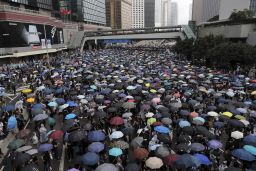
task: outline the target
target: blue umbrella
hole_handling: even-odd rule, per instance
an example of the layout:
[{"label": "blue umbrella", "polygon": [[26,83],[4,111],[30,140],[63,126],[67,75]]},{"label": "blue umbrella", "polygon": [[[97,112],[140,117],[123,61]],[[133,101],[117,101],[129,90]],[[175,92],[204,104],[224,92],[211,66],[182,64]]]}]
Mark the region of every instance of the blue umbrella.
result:
[{"label": "blue umbrella", "polygon": [[34,105],[33,104],[32,109],[37,109],[44,108],[44,105],[40,103]]},{"label": "blue umbrella", "polygon": [[223,145],[220,141],[216,140],[212,140],[208,141],[208,147],[212,148],[213,149],[217,149],[222,147]]},{"label": "blue umbrella", "polygon": [[97,164],[100,158],[99,155],[93,152],[87,152],[87,153],[82,156],[81,155],[81,160],[84,165],[93,165]]},{"label": "blue umbrella", "polygon": [[182,110],[178,113],[181,115],[186,116],[190,115],[190,112],[186,110]]},{"label": "blue umbrella", "polygon": [[113,148],[109,150],[109,155],[112,156],[116,157],[122,155],[123,153],[121,149],[119,148]]},{"label": "blue umbrella", "polygon": [[196,167],[200,166],[200,164],[198,160],[193,156],[189,154],[185,154],[178,156],[178,157],[174,163],[175,167],[179,169],[186,169],[190,167]]},{"label": "blue umbrella", "polygon": [[103,143],[99,142],[94,142],[88,146],[88,151],[98,153],[104,150],[105,147]]},{"label": "blue umbrella", "polygon": [[224,122],[216,121],[218,122],[214,122],[214,127],[219,129],[220,128],[224,127],[225,123]]},{"label": "blue umbrella", "polygon": [[43,93],[46,95],[48,95],[52,93],[53,91],[51,89],[47,88],[45,89],[44,89]]},{"label": "blue umbrella", "polygon": [[187,121],[182,120],[179,122],[179,126],[182,128],[189,126],[191,126],[191,124]]},{"label": "blue umbrella", "polygon": [[93,142],[94,141],[102,141],[106,138],[105,134],[101,131],[92,131],[88,133],[88,140]]},{"label": "blue umbrella", "polygon": [[256,147],[255,147],[251,145],[244,145],[243,148],[244,149],[250,153],[254,155],[256,155]]},{"label": "blue umbrella", "polygon": [[73,119],[77,116],[75,114],[71,113],[69,114],[68,114],[65,116],[65,120]]},{"label": "blue umbrella", "polygon": [[205,165],[211,165],[212,163],[207,156],[206,156],[202,154],[194,154],[193,156],[197,159],[200,164]]},{"label": "blue umbrella", "polygon": [[56,102],[60,105],[65,104],[65,100],[62,98],[58,98],[57,100],[56,98]]},{"label": "blue umbrella", "polygon": [[7,112],[14,111],[15,110],[15,106],[13,105],[5,105],[7,106],[3,106],[2,109],[3,111]]},{"label": "blue umbrella", "polygon": [[59,94],[63,93],[63,89],[61,88],[59,88],[55,90],[56,95],[57,94]]},{"label": "blue umbrella", "polygon": [[199,143],[192,143],[190,146],[191,150],[194,151],[201,151],[205,150],[205,146],[203,144]]},{"label": "blue umbrella", "polygon": [[7,128],[10,130],[15,128],[17,124],[17,121],[15,117],[13,116],[11,116],[8,120]]},{"label": "blue umbrella", "polygon": [[169,131],[169,128],[162,126],[157,126],[153,128],[155,129],[154,130],[160,133],[169,133],[170,129]]},{"label": "blue umbrella", "polygon": [[245,137],[244,136],[243,142],[248,145],[256,145],[256,136],[254,135],[249,135]]},{"label": "blue umbrella", "polygon": [[53,147],[53,145],[48,143],[46,144],[41,144],[38,149],[39,152],[46,152],[52,149]]},{"label": "blue umbrella", "polygon": [[69,102],[65,103],[69,105],[69,107],[75,107],[79,105],[77,104],[73,101],[67,101]]},{"label": "blue umbrella", "polygon": [[55,102],[49,102],[48,105],[50,107],[56,107],[58,104]]},{"label": "blue umbrella", "polygon": [[237,158],[245,161],[254,161],[255,159],[255,158],[252,154],[247,151],[243,149],[236,149],[232,151],[232,155]]}]

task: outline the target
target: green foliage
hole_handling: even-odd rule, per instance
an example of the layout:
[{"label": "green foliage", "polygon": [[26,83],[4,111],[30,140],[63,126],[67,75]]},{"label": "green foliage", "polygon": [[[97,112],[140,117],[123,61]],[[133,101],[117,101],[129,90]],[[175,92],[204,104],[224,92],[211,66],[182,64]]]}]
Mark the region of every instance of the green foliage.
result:
[{"label": "green foliage", "polygon": [[217,15],[213,17],[208,20],[208,22],[218,21],[219,19],[219,15]]},{"label": "green foliage", "polygon": [[252,11],[247,9],[245,9],[242,11],[233,10],[233,11],[230,16],[229,19],[233,21],[241,21],[253,18],[254,15]]},{"label": "green foliage", "polygon": [[230,42],[226,40],[221,36],[217,36],[209,35],[209,36],[195,40],[194,43],[192,40],[188,39],[182,41],[178,41],[176,45],[175,45],[173,49],[176,53],[181,54],[188,57],[193,63],[193,61],[198,64],[202,63],[208,66],[213,66],[219,68],[232,68],[232,63],[239,63],[245,66],[250,66],[256,63],[256,47],[251,46],[245,43],[236,43]]}]

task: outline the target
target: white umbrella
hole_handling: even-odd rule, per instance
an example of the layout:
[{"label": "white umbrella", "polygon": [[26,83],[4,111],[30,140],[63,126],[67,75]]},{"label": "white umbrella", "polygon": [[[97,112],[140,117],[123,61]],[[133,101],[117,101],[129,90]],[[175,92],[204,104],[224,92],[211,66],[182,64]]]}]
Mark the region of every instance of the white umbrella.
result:
[{"label": "white umbrella", "polygon": [[151,157],[147,159],[146,162],[146,166],[151,169],[158,169],[162,167],[163,166],[163,162],[160,158],[156,157]]},{"label": "white umbrella", "polygon": [[218,113],[213,111],[211,111],[206,114],[209,116],[217,117],[218,115]]},{"label": "white umbrella", "polygon": [[77,98],[80,99],[84,99],[86,97],[83,95],[78,95]]},{"label": "white umbrella", "polygon": [[27,146],[23,146],[15,150],[18,152],[21,152],[26,151],[32,149],[32,146],[28,146],[30,145]]},{"label": "white umbrella", "polygon": [[237,139],[242,139],[244,137],[242,132],[238,131],[235,131],[231,133],[231,137]]},{"label": "white umbrella", "polygon": [[145,114],[145,117],[150,118],[154,116],[154,113],[150,112],[149,112]]},{"label": "white umbrella", "polygon": [[122,117],[124,118],[128,118],[132,116],[133,114],[131,112],[127,112],[123,114]]},{"label": "white umbrella", "polygon": [[110,138],[114,139],[118,139],[123,137],[125,135],[120,131],[117,131],[113,132],[110,136]]},{"label": "white umbrella", "polygon": [[229,91],[225,93],[230,97],[234,97],[235,93],[233,91]]},{"label": "white umbrella", "polygon": [[65,109],[70,105],[66,104],[65,104],[58,107],[60,108],[58,109],[63,110]]},{"label": "white umbrella", "polygon": [[83,104],[88,104],[88,100],[84,99],[82,99],[79,101]]},{"label": "white umbrella", "polygon": [[31,149],[25,152],[26,153],[30,155],[33,155],[38,153],[38,150],[36,149]]}]

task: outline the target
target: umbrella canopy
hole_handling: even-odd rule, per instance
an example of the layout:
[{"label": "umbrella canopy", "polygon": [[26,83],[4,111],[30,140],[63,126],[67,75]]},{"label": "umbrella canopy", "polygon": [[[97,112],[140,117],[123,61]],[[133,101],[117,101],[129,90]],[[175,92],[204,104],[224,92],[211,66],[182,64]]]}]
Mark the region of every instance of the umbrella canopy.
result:
[{"label": "umbrella canopy", "polygon": [[117,157],[123,154],[122,150],[119,148],[111,148],[109,151],[109,155],[112,156]]},{"label": "umbrella canopy", "polygon": [[186,169],[190,167],[198,167],[200,164],[195,157],[189,154],[182,154],[184,155],[180,155],[174,163],[175,167],[179,169]]},{"label": "umbrella canopy", "polygon": [[170,154],[164,158],[164,160],[165,164],[169,166],[173,166],[174,163],[177,159],[179,155],[175,154]]},{"label": "umbrella canopy", "polygon": [[179,122],[179,126],[182,128],[187,127],[192,125],[187,121],[182,120]]},{"label": "umbrella canopy", "polygon": [[169,128],[162,126],[158,126],[154,127],[154,129],[156,132],[163,133],[169,133],[170,129],[169,131]]},{"label": "umbrella canopy", "polygon": [[7,128],[10,129],[8,130],[13,129],[16,127],[17,123],[17,121],[15,117],[13,116],[12,116],[8,119]]},{"label": "umbrella canopy", "polygon": [[65,104],[68,104],[69,107],[75,107],[79,105],[73,101],[69,101]]},{"label": "umbrella canopy", "polygon": [[105,147],[103,143],[99,142],[94,142],[88,146],[88,151],[98,153],[104,150]]},{"label": "umbrella canopy", "polygon": [[133,152],[134,157],[137,159],[142,160],[148,157],[149,153],[145,148],[136,148]]},{"label": "umbrella canopy", "polygon": [[50,138],[54,140],[56,140],[62,138],[64,134],[63,131],[59,130],[56,130],[52,132],[49,136],[49,138]]},{"label": "umbrella canopy", "polygon": [[31,149],[25,152],[26,153],[30,155],[33,155],[38,153],[38,149]]},{"label": "umbrella canopy", "polygon": [[56,102],[49,102],[48,105],[50,107],[54,107],[58,106],[58,103]]},{"label": "umbrella canopy", "polygon": [[236,149],[232,151],[232,155],[237,158],[241,160],[248,161],[253,161],[255,160],[255,156],[254,156],[250,153],[247,151],[243,149]]},{"label": "umbrella canopy", "polygon": [[142,137],[137,137],[133,139],[130,144],[131,144],[131,145],[134,149],[140,147],[141,147],[142,143],[144,140],[144,138]]},{"label": "umbrella canopy", "polygon": [[205,146],[203,144],[199,143],[193,143],[190,145],[190,149],[193,151],[199,152],[200,151],[204,151],[205,150]]},{"label": "umbrella canopy", "polygon": [[211,165],[212,163],[207,156],[206,156],[202,154],[194,154],[193,156],[198,160],[200,164],[205,165]]},{"label": "umbrella canopy", "polygon": [[81,160],[84,165],[93,165],[97,164],[100,158],[99,155],[93,152],[87,152],[87,153],[82,156],[81,155]]},{"label": "umbrella canopy", "polygon": [[69,113],[71,114],[68,114],[65,116],[65,120],[73,119],[77,117],[77,115],[73,113]]},{"label": "umbrella canopy", "polygon": [[25,141],[20,139],[15,139],[17,140],[14,140],[8,144],[8,148],[12,150],[15,149],[19,148],[20,147],[25,144]]},{"label": "umbrella canopy", "polygon": [[88,133],[88,140],[92,142],[95,141],[102,141],[106,138],[105,134],[101,131],[92,131]]},{"label": "umbrella canopy", "polygon": [[99,165],[96,169],[95,171],[118,171],[118,168],[113,164],[109,163],[106,163]]},{"label": "umbrella canopy", "polygon": [[26,146],[23,146],[15,150],[18,152],[28,151],[28,150],[32,149],[32,146],[28,146],[30,145]]},{"label": "umbrella canopy", "polygon": [[239,131],[235,131],[231,133],[231,137],[237,139],[242,139],[243,137],[243,133]]},{"label": "umbrella canopy", "polygon": [[119,117],[113,117],[112,119],[111,117],[110,124],[113,125],[120,125],[124,124],[124,122],[123,118]]},{"label": "umbrella canopy", "polygon": [[38,147],[38,151],[41,152],[46,152],[52,149],[53,147],[53,145],[48,143],[44,144],[42,144]]},{"label": "umbrella canopy", "polygon": [[136,107],[136,106],[134,102],[126,102],[122,104],[122,107],[125,109],[132,109]]},{"label": "umbrella canopy", "polygon": [[46,114],[40,114],[36,115],[33,119],[33,121],[39,121],[44,120],[48,118],[48,115]]},{"label": "umbrella canopy", "polygon": [[256,147],[255,147],[251,145],[245,145],[244,144],[243,149],[247,151],[253,155],[256,155]]},{"label": "umbrella canopy", "polygon": [[223,145],[220,141],[216,140],[212,140],[208,141],[208,147],[212,148],[213,149],[223,148],[222,147]]},{"label": "umbrella canopy", "polygon": [[254,135],[249,135],[245,137],[244,136],[243,142],[247,145],[251,145],[255,146],[256,144],[256,136]]},{"label": "umbrella canopy", "polygon": [[27,165],[20,170],[22,171],[39,171],[38,167],[36,165],[32,164],[31,165]]},{"label": "umbrella canopy", "polygon": [[71,132],[68,137],[68,140],[72,142],[77,142],[82,140],[85,139],[85,132],[81,130],[78,130]]},{"label": "umbrella canopy", "polygon": [[136,163],[130,163],[126,165],[125,170],[126,171],[140,171],[140,166]]},{"label": "umbrella canopy", "polygon": [[146,166],[151,169],[158,169],[162,167],[163,166],[163,162],[160,158],[156,157],[151,157],[147,159],[146,162]]},{"label": "umbrella canopy", "polygon": [[120,140],[118,141],[114,141],[114,142],[111,147],[114,147],[119,148],[123,150],[128,149],[129,148],[129,144],[127,142]]},{"label": "umbrella canopy", "polygon": [[157,147],[157,148],[155,152],[156,156],[162,158],[163,158],[169,155],[170,153],[169,149],[165,146],[161,146]]},{"label": "umbrella canopy", "polygon": [[120,131],[116,131],[114,132],[109,136],[113,139],[118,139],[123,137],[125,135]]},{"label": "umbrella canopy", "polygon": [[16,155],[15,158],[14,162],[15,164],[20,166],[25,164],[25,162],[29,161],[31,157],[29,154],[25,153],[17,152],[19,153],[14,154]]}]

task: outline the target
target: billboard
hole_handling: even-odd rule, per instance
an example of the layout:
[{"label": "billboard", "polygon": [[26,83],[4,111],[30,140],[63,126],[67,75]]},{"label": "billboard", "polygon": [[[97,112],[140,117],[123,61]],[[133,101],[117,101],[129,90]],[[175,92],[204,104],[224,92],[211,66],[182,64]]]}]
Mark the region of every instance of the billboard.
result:
[{"label": "billboard", "polygon": [[1,21],[0,24],[0,48],[7,47],[22,47],[33,46],[37,45],[40,46],[44,46],[47,44],[42,42],[46,38],[48,46],[53,44],[60,44],[64,42],[63,34],[63,30],[64,29],[55,27],[56,26],[45,25],[45,29],[46,35],[44,33],[44,25],[40,24],[26,23],[13,22],[5,21]]}]

